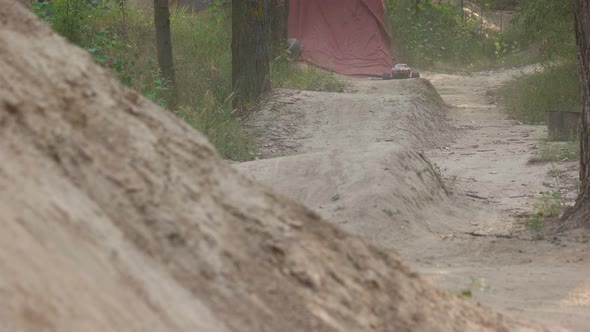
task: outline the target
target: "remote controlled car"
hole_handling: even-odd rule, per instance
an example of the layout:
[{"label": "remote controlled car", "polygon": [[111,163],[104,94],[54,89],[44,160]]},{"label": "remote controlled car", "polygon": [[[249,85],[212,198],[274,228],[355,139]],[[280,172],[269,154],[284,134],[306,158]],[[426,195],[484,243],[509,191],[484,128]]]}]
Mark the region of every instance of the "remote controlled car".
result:
[{"label": "remote controlled car", "polygon": [[410,67],[406,64],[396,64],[392,69],[391,73],[384,73],[383,75],[383,79],[389,79],[394,78],[392,79],[405,78],[419,78],[420,76],[419,72],[415,71]]},{"label": "remote controlled car", "polygon": [[410,67],[406,64],[397,64],[393,67],[392,72],[392,77],[395,78],[410,78],[412,73],[412,71]]},{"label": "remote controlled car", "polygon": [[394,78],[413,78],[420,77],[420,74],[416,71],[412,70],[412,68],[406,64],[404,63],[399,63],[395,65],[391,71],[391,77]]}]

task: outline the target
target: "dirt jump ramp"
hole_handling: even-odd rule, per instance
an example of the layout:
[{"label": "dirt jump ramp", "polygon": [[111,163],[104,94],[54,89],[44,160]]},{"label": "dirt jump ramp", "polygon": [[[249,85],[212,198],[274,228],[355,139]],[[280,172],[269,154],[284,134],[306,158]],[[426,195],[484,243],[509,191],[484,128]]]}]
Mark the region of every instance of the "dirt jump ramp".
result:
[{"label": "dirt jump ramp", "polygon": [[248,162],[235,165],[241,172],[314,210],[324,218],[352,233],[359,235],[367,241],[380,247],[400,249],[408,238],[427,238],[433,243],[432,235],[428,230],[435,231],[441,228],[448,231],[447,224],[428,222],[433,213],[441,214],[445,206],[451,205],[448,193],[435,167],[419,153],[406,149],[399,145],[385,142],[369,144],[365,146],[330,150]]},{"label": "dirt jump ramp", "polygon": [[441,97],[430,83],[424,79],[376,81],[352,79],[350,83],[355,93],[333,93],[287,90],[274,90],[267,105],[247,118],[246,125],[255,135],[258,147],[259,160],[233,165],[242,173],[303,204],[319,213],[322,217],[373,244],[383,248],[394,248],[402,252],[415,248],[420,251],[436,242],[439,233],[459,232],[464,223],[453,222],[462,212],[450,195],[441,178],[443,172],[420,152],[424,147],[436,146],[453,137],[453,128],[447,119],[448,110]]},{"label": "dirt jump ramp", "polygon": [[239,175],[217,155],[205,138],[171,114],[119,84],[113,76],[93,63],[89,55],[68,43],[13,0],[0,0],[0,221],[0,331],[404,331],[532,331],[544,328],[510,319],[437,290],[406,267],[397,256],[376,249],[330,225],[309,210]]}]

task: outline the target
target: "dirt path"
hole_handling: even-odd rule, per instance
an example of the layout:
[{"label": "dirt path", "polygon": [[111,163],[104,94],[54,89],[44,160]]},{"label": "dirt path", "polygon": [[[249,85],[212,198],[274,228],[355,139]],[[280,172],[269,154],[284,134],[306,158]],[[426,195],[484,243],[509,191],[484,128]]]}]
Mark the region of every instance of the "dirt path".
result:
[{"label": "dirt path", "polygon": [[[552,163],[532,163],[539,150],[541,140],[547,136],[546,126],[525,125],[509,118],[501,109],[489,92],[496,89],[516,73],[531,72],[535,67],[528,67],[521,70],[512,70],[501,72],[479,73],[472,76],[459,76],[439,74],[426,74],[450,108],[450,115],[456,128],[462,132],[455,141],[448,145],[440,146],[438,151],[429,151],[428,155],[444,170],[445,176],[471,198],[483,201],[492,207],[504,219],[525,214],[531,210],[532,205],[539,197],[540,191],[558,191],[571,202],[575,197],[577,161],[564,161]],[[497,229],[493,232],[511,232],[510,226],[506,230]],[[493,225],[497,228],[502,226]]]},{"label": "dirt path", "polygon": [[554,163],[529,163],[538,153],[540,140],[547,136],[545,126],[524,125],[508,118],[489,93],[511,78],[515,71],[480,73],[470,76],[426,73],[426,77],[432,82],[450,108],[450,117],[460,133],[454,141],[429,151],[427,155],[441,168],[447,183],[453,186],[456,193],[470,200],[472,219],[463,221],[472,225],[471,235],[449,234],[448,243],[439,247],[440,251],[432,255],[431,259],[417,258],[421,271],[430,275],[437,284],[455,291],[470,289],[476,301],[494,308],[539,320],[559,324],[576,331],[586,331],[590,326],[590,255],[587,238],[556,237],[543,240],[529,240],[539,235],[523,231],[517,217],[530,213],[544,191],[560,191],[563,197],[570,199],[575,196],[577,162],[565,161]]},{"label": "dirt path", "polygon": [[[563,196],[572,196],[576,164],[571,162],[529,164],[546,130],[541,126],[522,125],[508,118],[487,92],[508,81],[521,70],[502,71],[468,75],[424,73],[440,94],[425,80],[379,81],[360,79],[351,82],[354,93],[342,94],[280,90],[273,95],[267,108],[253,115],[246,123],[258,134],[259,160],[236,165],[245,174],[308,206],[330,221],[376,245],[398,251],[411,264],[438,285],[454,293],[470,290],[472,300],[510,314],[561,325],[576,331],[583,331],[590,327],[587,314],[590,310],[590,251],[585,237],[550,238],[532,241],[537,235],[523,230],[516,217],[530,212],[544,190],[562,190]],[[549,174],[559,174],[561,179],[556,189],[556,178]]]}]

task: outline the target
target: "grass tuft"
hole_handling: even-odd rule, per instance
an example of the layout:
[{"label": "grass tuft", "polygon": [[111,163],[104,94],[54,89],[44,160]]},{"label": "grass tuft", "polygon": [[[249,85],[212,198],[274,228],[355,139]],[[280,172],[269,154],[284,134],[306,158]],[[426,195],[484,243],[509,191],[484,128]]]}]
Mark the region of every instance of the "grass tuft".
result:
[{"label": "grass tuft", "polygon": [[503,101],[509,114],[516,119],[530,123],[544,123],[545,119],[545,111],[550,109],[565,110],[574,110],[578,108],[579,98],[579,93],[577,75],[577,71],[575,61],[548,66],[542,71],[529,75],[518,77],[512,82],[503,87],[499,92],[499,96]]}]

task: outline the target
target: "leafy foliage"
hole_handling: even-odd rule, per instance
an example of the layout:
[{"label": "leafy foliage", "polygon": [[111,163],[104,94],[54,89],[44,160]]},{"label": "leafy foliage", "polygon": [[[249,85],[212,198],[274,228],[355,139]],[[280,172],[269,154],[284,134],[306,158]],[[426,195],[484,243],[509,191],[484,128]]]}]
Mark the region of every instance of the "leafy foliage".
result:
[{"label": "leafy foliage", "polygon": [[570,1],[540,0],[521,0],[517,9],[515,18],[516,28],[520,29],[527,41],[541,43],[543,52],[546,60],[553,60],[563,58],[570,58],[575,57],[575,37],[573,27],[573,9]]},{"label": "leafy foliage", "polygon": [[577,110],[579,99],[579,91],[577,77],[577,70],[575,62],[566,62],[553,65],[548,65],[542,70],[530,75],[522,76],[518,77],[500,90],[499,94],[506,106],[507,111],[514,117],[523,121],[536,123],[543,122],[545,117],[545,110],[551,109],[570,110]]},{"label": "leafy foliage", "polygon": [[34,12],[52,25],[53,29],[74,43],[88,51],[93,57],[95,61],[103,66],[111,69],[118,73],[122,83],[128,86],[132,86],[133,71],[139,56],[138,52],[131,53],[129,44],[125,39],[121,30],[108,25],[102,25],[96,24],[112,15],[113,11],[121,11],[120,15],[125,15],[123,7],[114,6],[111,1],[91,2],[84,0],[55,0],[32,4]]},{"label": "leafy foliage", "polygon": [[525,229],[533,231],[541,230],[544,226],[545,219],[551,217],[558,217],[563,213],[564,209],[563,200],[560,193],[556,191],[544,191],[542,194],[533,205],[534,214],[526,219],[523,224],[524,224]]},{"label": "leafy foliage", "polygon": [[271,81],[273,87],[277,87],[316,91],[342,92],[347,85],[343,81],[335,77],[332,72],[312,66],[306,65],[300,65],[291,60],[286,52],[284,52],[275,58],[271,65]]},{"label": "leafy foliage", "polygon": [[[512,48],[502,48],[505,42],[512,46],[514,41],[501,40],[502,36],[499,32],[485,29],[482,25],[478,15],[469,11],[465,11],[458,5],[450,3],[442,3],[431,0],[425,0],[418,2],[414,0],[386,0],[387,11],[392,27],[395,45],[399,48],[400,61],[410,62],[418,66],[430,66],[439,61],[464,64],[470,64],[484,58],[493,59],[497,56],[504,56]],[[475,2],[488,9],[488,1],[481,0]],[[501,48],[498,54],[497,41]]]},{"label": "leafy foliage", "polygon": [[573,11],[570,1],[538,0],[521,0],[517,9],[511,34],[521,40],[521,48],[539,44],[542,56],[543,71],[518,78],[501,92],[509,112],[515,117],[524,121],[539,122],[544,121],[544,111],[548,109],[574,110],[578,108],[579,100],[579,91],[577,77],[575,45],[575,35],[573,29]]},{"label": "leafy foliage", "polygon": [[[180,117],[206,135],[224,157],[234,160],[247,160],[252,158],[253,137],[242,129],[240,120],[232,115],[232,98],[236,95],[232,92],[231,79],[231,46],[232,34],[229,9],[217,0],[206,11],[194,13],[182,6],[171,11],[171,27],[178,99],[178,107],[172,110]],[[90,53],[96,62],[116,73],[122,83],[137,90],[160,105],[166,106],[167,87],[158,74],[154,33],[153,13],[149,1],[143,9],[127,6],[125,0],[46,0],[45,2],[32,4],[34,12],[52,25],[53,29]],[[300,70],[283,59],[277,61],[273,76],[273,85],[278,86],[314,90],[341,91],[344,84],[331,73],[314,67]]]},{"label": "leafy foliage", "polygon": [[[239,120],[231,115],[231,78],[231,28],[223,8],[219,2],[210,11],[197,15],[190,13],[184,8],[179,8],[171,13],[171,25],[174,44],[173,50],[176,63],[178,92],[180,102],[177,109],[171,110],[209,137],[220,153],[227,158],[237,160],[251,159],[252,139],[240,126]],[[97,63],[114,71],[123,84],[135,89],[162,106],[166,106],[167,85],[160,77],[157,66],[153,16],[153,12],[126,6],[124,2],[113,0],[106,0],[90,3],[85,0],[54,0],[33,4],[33,9],[40,17],[49,22],[56,31],[89,52]]]}]

